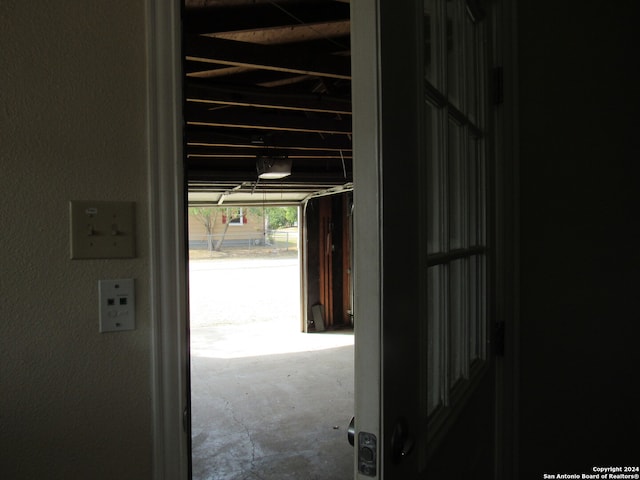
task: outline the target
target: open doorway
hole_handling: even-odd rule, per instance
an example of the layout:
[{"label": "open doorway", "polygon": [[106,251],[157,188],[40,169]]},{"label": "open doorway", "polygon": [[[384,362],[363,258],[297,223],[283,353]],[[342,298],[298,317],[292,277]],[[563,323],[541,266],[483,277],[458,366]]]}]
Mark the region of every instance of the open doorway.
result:
[{"label": "open doorway", "polygon": [[354,452],[347,442],[347,427],[353,408],[353,330],[328,322],[316,330],[313,319],[303,323],[305,295],[301,295],[302,276],[299,233],[298,207],[228,207],[198,206],[189,208],[189,257],[192,436],[192,479],[197,480],[320,478],[326,480],[350,478]]},{"label": "open doorway", "polygon": [[[351,265],[351,215],[353,180],[350,61],[350,3],[332,0],[184,0],[182,23],[184,152],[189,208],[215,208],[217,223],[208,226],[191,219],[193,252],[190,260],[191,436],[194,479],[299,478],[346,479],[353,475],[353,450],[347,440],[347,430],[353,411],[353,329]],[[277,207],[293,208],[299,213],[295,226],[273,228]],[[281,235],[292,235],[295,229],[297,244]]]},{"label": "open doorway", "polygon": [[[214,89],[194,83],[186,86],[192,96],[184,110],[184,119],[186,126],[185,142],[187,161],[187,174],[190,184],[211,194],[218,204],[227,203],[229,196],[253,195],[256,190],[263,199],[287,198],[293,199],[299,195],[300,202],[313,192],[296,190],[305,187],[327,192],[341,184],[346,187],[353,178],[351,167],[350,123],[350,113],[337,113],[336,103],[322,103],[325,109],[332,109],[336,117],[330,119],[323,113],[313,110],[315,97],[305,93],[294,93],[292,97],[281,91],[272,91],[264,97],[264,88],[278,88],[264,77],[255,84],[255,73],[265,73],[244,70],[268,70],[268,66],[275,67],[269,72],[293,72],[297,67],[286,62],[275,65],[277,59],[285,58],[275,55],[248,55],[258,50],[275,52],[276,48],[247,50],[243,61],[249,67],[243,67],[240,61],[229,63],[230,50],[223,47],[233,45],[220,38],[211,42],[199,38],[192,42],[187,41],[185,47],[189,61],[217,66],[213,69],[205,70],[206,65],[189,65],[192,74],[207,75],[219,79],[233,71],[237,74],[248,73],[253,80],[245,79],[246,84],[259,85],[259,95],[253,96],[254,90],[249,88],[235,88],[230,90],[217,83]],[[380,367],[379,359],[382,352],[380,340],[390,337],[389,333],[401,332],[403,338],[412,333],[418,317],[412,314],[418,295],[413,295],[413,290],[406,290],[411,294],[400,297],[383,296],[380,290],[382,267],[393,266],[394,275],[386,275],[385,285],[401,278],[406,279],[405,266],[411,266],[413,277],[416,256],[412,254],[415,241],[410,248],[397,249],[406,251],[400,262],[393,262],[396,256],[380,256],[382,226],[386,228],[388,219],[393,219],[392,226],[399,226],[400,221],[406,221],[406,216],[392,215],[376,215],[381,207],[389,208],[381,203],[382,196],[381,181],[385,177],[384,186],[394,186],[393,195],[385,195],[384,199],[393,199],[392,206],[401,200],[406,203],[405,192],[423,192],[424,188],[410,188],[406,181],[411,179],[411,185],[415,185],[422,176],[408,174],[402,164],[382,170],[378,149],[382,143],[378,141],[370,141],[369,136],[358,133],[358,158],[379,160],[369,168],[358,168],[358,183],[359,195],[358,200],[359,210],[357,228],[361,240],[357,242],[359,262],[355,269],[358,274],[358,298],[356,323],[360,328],[358,332],[358,345],[366,347],[359,350],[357,369],[360,384],[358,388],[355,431],[372,433],[385,443],[383,452],[388,456],[388,452],[404,453],[403,444],[399,444],[401,448],[388,448],[391,435],[381,435],[381,420],[392,419],[392,415],[386,415],[388,402],[384,402],[386,417],[382,417],[378,408],[383,400],[379,392]],[[160,380],[182,386],[181,372],[171,368],[176,364],[183,365],[180,345],[160,341],[182,336],[181,325],[173,326],[182,319],[179,302],[181,298],[179,288],[174,288],[178,293],[166,303],[179,313],[173,317],[164,313],[163,309],[159,308],[158,345],[158,367]],[[369,61],[376,55],[354,55],[354,59],[363,58],[362,62],[355,61],[354,72],[360,74],[353,80],[358,87],[354,90],[359,107],[370,105],[368,109],[360,110],[358,132],[375,131],[378,127],[379,103],[380,99],[377,90],[371,91],[374,87],[379,89],[380,83],[375,75],[371,75],[371,80],[362,82],[372,72],[379,72],[370,68]],[[283,155],[282,151],[292,149],[291,156],[301,159],[301,168],[286,181],[269,184],[272,188],[260,188],[256,180],[255,161],[255,152],[271,153],[275,156]],[[420,127],[420,122],[394,122],[400,118],[407,118],[406,111],[415,114],[415,107],[424,105],[421,98],[417,101],[411,97],[419,89],[386,88],[387,92],[409,93],[402,103],[394,104],[392,95],[385,105],[395,105],[389,110],[393,115],[385,114],[386,124],[408,125],[407,134],[417,138],[413,129]],[[169,418],[185,401],[171,390],[164,388],[168,392],[158,405],[156,416],[162,434],[160,440],[177,438],[175,417]],[[379,33],[374,27],[378,25],[377,20],[386,16],[378,15],[378,5],[362,2],[357,5],[360,9],[359,20],[369,26],[362,35],[354,35],[354,39],[359,39],[360,49],[356,48],[355,52],[370,52],[362,45],[379,46]],[[182,462],[185,457],[181,443],[175,442],[168,447],[158,440],[156,450],[170,455],[156,455],[159,463],[168,470],[175,471],[184,464],[174,460]],[[380,321],[382,313],[383,299],[384,305],[393,308],[411,306],[410,310],[403,308],[403,312],[409,311],[409,315],[395,314],[388,316],[401,321],[395,322],[395,329],[381,331],[384,326]],[[410,364],[410,369],[397,368],[399,364],[384,366],[387,372],[413,372],[418,361],[412,363],[414,351],[409,355],[396,355],[404,361],[399,366]],[[412,407],[419,404],[415,395],[400,395],[391,387],[399,382],[387,382],[388,395],[384,400],[391,398],[405,401]],[[385,149],[403,153],[398,158],[413,160],[417,155],[407,155],[405,146],[397,138],[392,142],[384,142]],[[175,170],[175,157],[168,160],[159,147],[163,167],[159,173],[177,173],[178,179],[182,172]],[[328,82],[314,79],[317,74],[341,75],[337,68],[332,74],[329,68],[322,71],[314,70],[312,75],[306,75],[306,79],[320,88]],[[169,235],[163,235],[159,247],[154,247],[154,251],[176,253],[171,248],[176,240]],[[158,214],[165,211],[172,212],[173,205],[165,202],[153,217],[160,227],[165,227],[164,216]],[[225,102],[240,107],[231,111],[231,115],[219,115]],[[288,109],[295,113],[280,112],[263,116],[258,113],[267,113],[261,109],[276,109],[279,105],[282,110]],[[264,17],[255,13],[251,15],[237,15],[237,19],[253,21]],[[418,459],[423,463],[424,444],[414,449],[422,454],[410,457],[413,463]],[[217,44],[216,54],[203,52],[204,44]],[[460,128],[460,112],[452,107],[453,123]],[[436,95],[436,101],[445,103],[437,107],[444,109],[444,117],[447,116],[448,101]],[[400,78],[395,69],[386,67],[387,79]],[[251,2],[210,2],[230,5],[235,3],[244,5],[250,3],[254,4],[271,3],[251,0]],[[404,374],[386,376],[395,380],[410,379],[414,377]],[[394,49],[387,49],[386,56],[401,58]],[[422,22],[396,22],[396,26],[417,25]],[[438,31],[446,33],[445,22],[441,17]],[[172,355],[173,363],[163,361],[165,351]],[[391,423],[385,423],[385,432],[397,431]],[[172,293],[170,279],[167,287],[155,290]],[[163,202],[166,189],[156,189],[163,194],[156,199]],[[456,429],[464,438],[470,438],[464,429]],[[171,271],[173,257],[168,259],[166,270]],[[303,160],[306,149],[311,149],[315,154],[307,154],[308,160]],[[412,216],[411,226],[415,229],[417,224],[414,220],[421,217]],[[158,391],[165,386],[157,380],[155,384]],[[161,106],[167,97],[159,97],[157,104]],[[282,86],[285,78],[272,79]],[[302,96],[303,109],[299,111],[298,101]],[[271,63],[264,67],[250,61]],[[387,8],[396,8],[392,2],[385,2]],[[172,224],[168,221],[168,233],[173,233]],[[157,301],[153,304],[164,308],[164,302]],[[398,431],[407,433],[401,422]],[[270,128],[267,136],[258,133]],[[171,134],[179,129],[175,128],[166,135],[171,139]],[[408,42],[408,46],[417,45],[421,42]],[[373,248],[361,248],[365,242]],[[220,65],[239,67],[238,69],[222,67]],[[419,346],[420,342],[413,341],[410,345]],[[475,458],[491,458],[490,454]],[[193,18],[204,19],[199,13]],[[372,115],[362,114],[371,110]],[[224,15],[212,15],[222,19]],[[175,389],[181,395],[185,391]],[[403,442],[402,436],[394,436]],[[455,447],[457,442],[448,442]],[[411,140],[407,145],[415,146]],[[330,156],[329,152],[334,152],[334,157]],[[408,202],[415,206],[418,202]],[[160,177],[158,183],[166,178]],[[337,84],[331,84],[332,90]],[[416,234],[410,238],[419,238]],[[321,100],[328,98],[321,95]],[[417,186],[424,187],[424,182]],[[191,108],[198,104],[199,108]],[[410,285],[418,285],[417,281]],[[397,128],[392,131],[397,134]],[[365,436],[367,440],[373,437]],[[186,471],[181,467],[180,472]]]}]

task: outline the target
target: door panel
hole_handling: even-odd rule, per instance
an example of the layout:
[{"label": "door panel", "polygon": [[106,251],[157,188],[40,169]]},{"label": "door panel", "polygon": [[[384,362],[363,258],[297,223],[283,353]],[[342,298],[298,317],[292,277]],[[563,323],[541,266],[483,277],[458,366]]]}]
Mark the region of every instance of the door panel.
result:
[{"label": "door panel", "polygon": [[482,381],[476,388],[465,406],[460,412],[458,418],[441,438],[440,444],[429,449],[426,470],[420,478],[439,479],[481,480],[493,478],[494,445],[493,436],[493,394],[494,386],[492,381]]},{"label": "door panel", "polygon": [[487,175],[479,108],[482,86],[467,81],[466,70],[477,77],[480,39],[484,27],[469,23],[462,0],[435,0],[408,2],[352,0],[352,44],[355,207],[354,219],[356,363],[356,440],[361,432],[376,437],[376,465],[372,470],[370,446],[356,444],[355,478],[411,479],[416,478],[492,478],[494,451],[494,381],[492,356],[487,346],[487,237]]}]

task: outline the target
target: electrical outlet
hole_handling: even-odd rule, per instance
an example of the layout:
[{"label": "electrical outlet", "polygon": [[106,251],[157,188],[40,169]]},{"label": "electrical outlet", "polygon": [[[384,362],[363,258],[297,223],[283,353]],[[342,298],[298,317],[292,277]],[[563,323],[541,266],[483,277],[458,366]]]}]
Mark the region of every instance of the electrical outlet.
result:
[{"label": "electrical outlet", "polygon": [[112,280],[100,280],[99,285],[100,333],[118,331],[131,330],[135,329],[135,296],[134,279],[116,279]]}]

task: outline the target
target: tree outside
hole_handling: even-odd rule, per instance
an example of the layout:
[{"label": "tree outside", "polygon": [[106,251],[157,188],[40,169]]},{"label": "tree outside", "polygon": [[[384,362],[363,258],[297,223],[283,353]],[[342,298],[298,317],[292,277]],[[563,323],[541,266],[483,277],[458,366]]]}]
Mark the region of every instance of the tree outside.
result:
[{"label": "tree outside", "polygon": [[213,231],[219,216],[221,212],[219,208],[213,207],[189,207],[189,213],[197,219],[204,227],[207,234],[207,246],[209,252],[213,251]]},{"label": "tree outside", "polygon": [[265,218],[265,228],[268,230],[276,230],[284,228],[296,226],[298,219],[298,209],[294,206],[289,206],[285,207],[267,207],[263,208],[259,207],[251,207],[249,210],[257,216]]},{"label": "tree outside", "polygon": [[[224,207],[210,206],[208,207],[190,207],[188,213],[200,223],[204,227],[206,234],[207,246],[208,252],[219,251],[221,248],[228,230],[229,225],[235,222],[243,223],[246,216],[248,215],[259,220],[265,233],[270,233],[276,230],[297,226],[298,218],[298,209],[296,206],[278,207],[250,207],[246,208],[236,207]],[[214,240],[216,227],[220,223],[224,224],[224,229],[221,234],[218,227],[217,240]]]}]

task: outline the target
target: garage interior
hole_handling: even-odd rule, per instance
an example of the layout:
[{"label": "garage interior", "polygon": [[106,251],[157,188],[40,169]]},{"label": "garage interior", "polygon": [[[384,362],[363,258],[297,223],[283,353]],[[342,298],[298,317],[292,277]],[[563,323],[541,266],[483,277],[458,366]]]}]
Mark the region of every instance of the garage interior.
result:
[{"label": "garage interior", "polygon": [[[301,319],[299,331],[324,334],[349,332],[353,327],[351,269],[353,165],[351,135],[351,100],[349,3],[344,1],[256,0],[185,0],[183,13],[184,129],[185,172],[189,206],[261,206],[300,205]],[[300,386],[302,393],[323,387],[310,383],[323,376],[344,375],[334,369],[354,369],[341,357],[330,358],[332,350],[327,350],[314,366],[309,385]],[[200,478],[267,478],[270,470],[279,472],[274,478],[282,478],[283,465],[274,470],[263,460],[249,462],[261,470],[229,470],[228,477],[209,472]],[[322,451],[304,453],[305,462],[316,461],[325,468],[323,479],[344,477],[344,471],[325,471],[329,459]],[[340,432],[339,451],[348,448],[346,429],[351,412],[338,412],[345,421],[336,430]],[[284,453],[269,460],[275,462],[291,461],[291,473],[294,477],[300,457]],[[310,417],[309,422],[297,425],[302,432],[317,430],[318,417]],[[217,383],[231,385],[221,369],[215,372]],[[218,399],[211,395],[212,416],[219,408]],[[331,410],[331,398],[324,398],[319,408]],[[271,440],[279,440],[284,433],[275,429]],[[271,167],[281,173],[268,178]],[[333,436],[326,441],[336,443]]]},{"label": "garage interior", "polygon": [[[349,3],[344,1],[186,0],[183,18],[185,155],[189,205],[196,206],[302,205],[302,259],[304,270],[304,312],[302,329],[306,331],[348,327],[352,324],[350,274],[353,173],[351,131],[351,105]],[[258,170],[285,163],[291,174],[279,179],[258,178]]]}]

